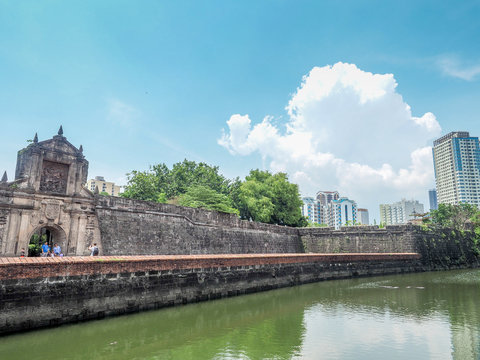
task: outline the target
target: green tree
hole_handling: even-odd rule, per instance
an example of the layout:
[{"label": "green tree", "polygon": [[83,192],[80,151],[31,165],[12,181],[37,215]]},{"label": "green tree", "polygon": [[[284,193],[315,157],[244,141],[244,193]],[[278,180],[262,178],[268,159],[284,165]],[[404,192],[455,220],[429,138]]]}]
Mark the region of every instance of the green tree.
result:
[{"label": "green tree", "polygon": [[168,198],[171,198],[186,193],[188,188],[195,185],[201,185],[209,188],[219,193],[227,195],[229,194],[229,189],[230,181],[220,174],[218,166],[211,166],[202,162],[197,164],[195,161],[189,161],[185,159],[183,162],[174,164],[170,172],[167,180],[170,182],[170,186],[165,189],[165,192]]},{"label": "green tree", "polygon": [[194,185],[189,187],[186,192],[178,197],[178,204],[182,206],[192,207],[218,211],[228,213],[239,214],[238,209],[234,208],[232,201],[227,195],[218,192],[204,185]]},{"label": "green tree", "polygon": [[477,206],[465,203],[458,204],[460,205],[444,204],[439,204],[438,209],[431,211],[431,223],[435,226],[460,230],[467,230],[468,224],[472,224],[475,228],[480,226],[480,213]]},{"label": "green tree", "polygon": [[154,172],[152,170],[140,172],[140,171],[133,170],[133,171],[127,174],[128,182],[123,193],[121,193],[121,196],[140,200],[151,201],[157,201],[161,192],[157,188],[157,179]]},{"label": "green tree", "polygon": [[297,185],[289,182],[286,173],[278,173],[273,175],[267,171],[262,171],[258,170],[252,170],[238,189],[238,207],[242,218],[268,223],[292,226],[307,226],[307,222],[301,213],[301,207],[302,203]]},{"label": "green tree", "polygon": [[152,166],[148,171],[133,171],[128,174],[128,182],[122,195],[125,197],[149,201],[164,202],[168,200],[175,202],[177,197],[186,193],[189,188],[196,185],[202,185],[224,195],[229,195],[231,191],[231,185],[237,182],[232,182],[219,173],[219,168],[215,166],[211,166],[203,162],[198,163],[184,159],[185,161],[174,164],[171,170],[163,163]]},{"label": "green tree", "polygon": [[29,257],[40,256],[41,250],[41,245],[47,240],[46,235],[33,234],[30,240],[28,247],[28,255]]}]

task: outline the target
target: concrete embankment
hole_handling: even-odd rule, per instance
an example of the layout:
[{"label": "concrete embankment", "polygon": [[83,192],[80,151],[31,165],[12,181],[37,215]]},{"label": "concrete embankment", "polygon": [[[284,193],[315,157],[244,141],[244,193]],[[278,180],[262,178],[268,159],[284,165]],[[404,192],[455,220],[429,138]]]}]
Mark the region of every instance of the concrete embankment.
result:
[{"label": "concrete embankment", "polygon": [[301,254],[189,255],[175,256],[171,255],[45,258],[0,258],[0,334],[4,334],[42,327],[51,326],[97,318],[225,297],[331,279],[390,274],[429,270],[420,262],[420,255],[415,253],[365,253],[361,254]]}]

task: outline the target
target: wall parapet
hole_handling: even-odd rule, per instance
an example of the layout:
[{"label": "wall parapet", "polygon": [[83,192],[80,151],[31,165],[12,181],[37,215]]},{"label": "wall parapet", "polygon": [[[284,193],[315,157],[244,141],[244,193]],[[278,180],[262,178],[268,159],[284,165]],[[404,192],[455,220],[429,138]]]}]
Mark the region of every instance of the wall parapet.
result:
[{"label": "wall parapet", "polygon": [[162,255],[140,256],[118,256],[39,258],[0,258],[0,281],[5,280],[31,278],[42,278],[102,274],[144,271],[161,271],[193,269],[201,269],[260,265],[271,264],[287,264],[319,262],[324,263],[343,263],[381,261],[406,261],[419,260],[421,256],[415,253],[399,253],[391,254],[365,253],[357,254],[233,254],[211,255]]}]

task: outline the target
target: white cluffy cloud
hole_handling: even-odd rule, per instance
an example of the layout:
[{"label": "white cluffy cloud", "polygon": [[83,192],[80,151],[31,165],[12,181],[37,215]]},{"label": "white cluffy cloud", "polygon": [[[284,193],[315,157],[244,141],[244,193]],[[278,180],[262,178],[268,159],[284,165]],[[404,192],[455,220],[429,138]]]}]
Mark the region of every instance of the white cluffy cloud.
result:
[{"label": "white cluffy cloud", "polygon": [[433,168],[430,142],[442,131],[433,113],[426,113],[418,117],[413,116],[410,107],[396,91],[397,84],[392,74],[374,74],[360,70],[356,65],[339,62],[332,66],[315,67],[305,77],[286,107],[288,118],[285,132],[273,124],[270,116],[265,117],[260,123],[254,124],[248,115],[233,114],[227,122],[228,129],[217,142],[232,154],[245,155],[257,152],[268,161],[271,172],[284,171],[290,175],[290,180],[298,183],[303,194],[314,196],[317,190],[339,190],[341,194],[357,200],[359,206],[368,207],[373,214],[377,213],[379,203],[399,200],[403,197],[415,197],[421,200],[425,198],[427,188],[433,185]]}]

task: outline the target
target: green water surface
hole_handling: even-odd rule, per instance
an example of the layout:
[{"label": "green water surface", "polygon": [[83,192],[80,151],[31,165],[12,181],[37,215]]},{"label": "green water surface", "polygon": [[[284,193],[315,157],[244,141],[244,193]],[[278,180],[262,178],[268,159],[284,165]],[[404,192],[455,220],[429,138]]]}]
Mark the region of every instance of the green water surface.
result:
[{"label": "green water surface", "polygon": [[463,360],[480,359],[480,270],[461,270],[323,282],[232,298],[153,311],[7,336],[0,338],[0,360],[43,359],[283,359],[459,359]]}]

